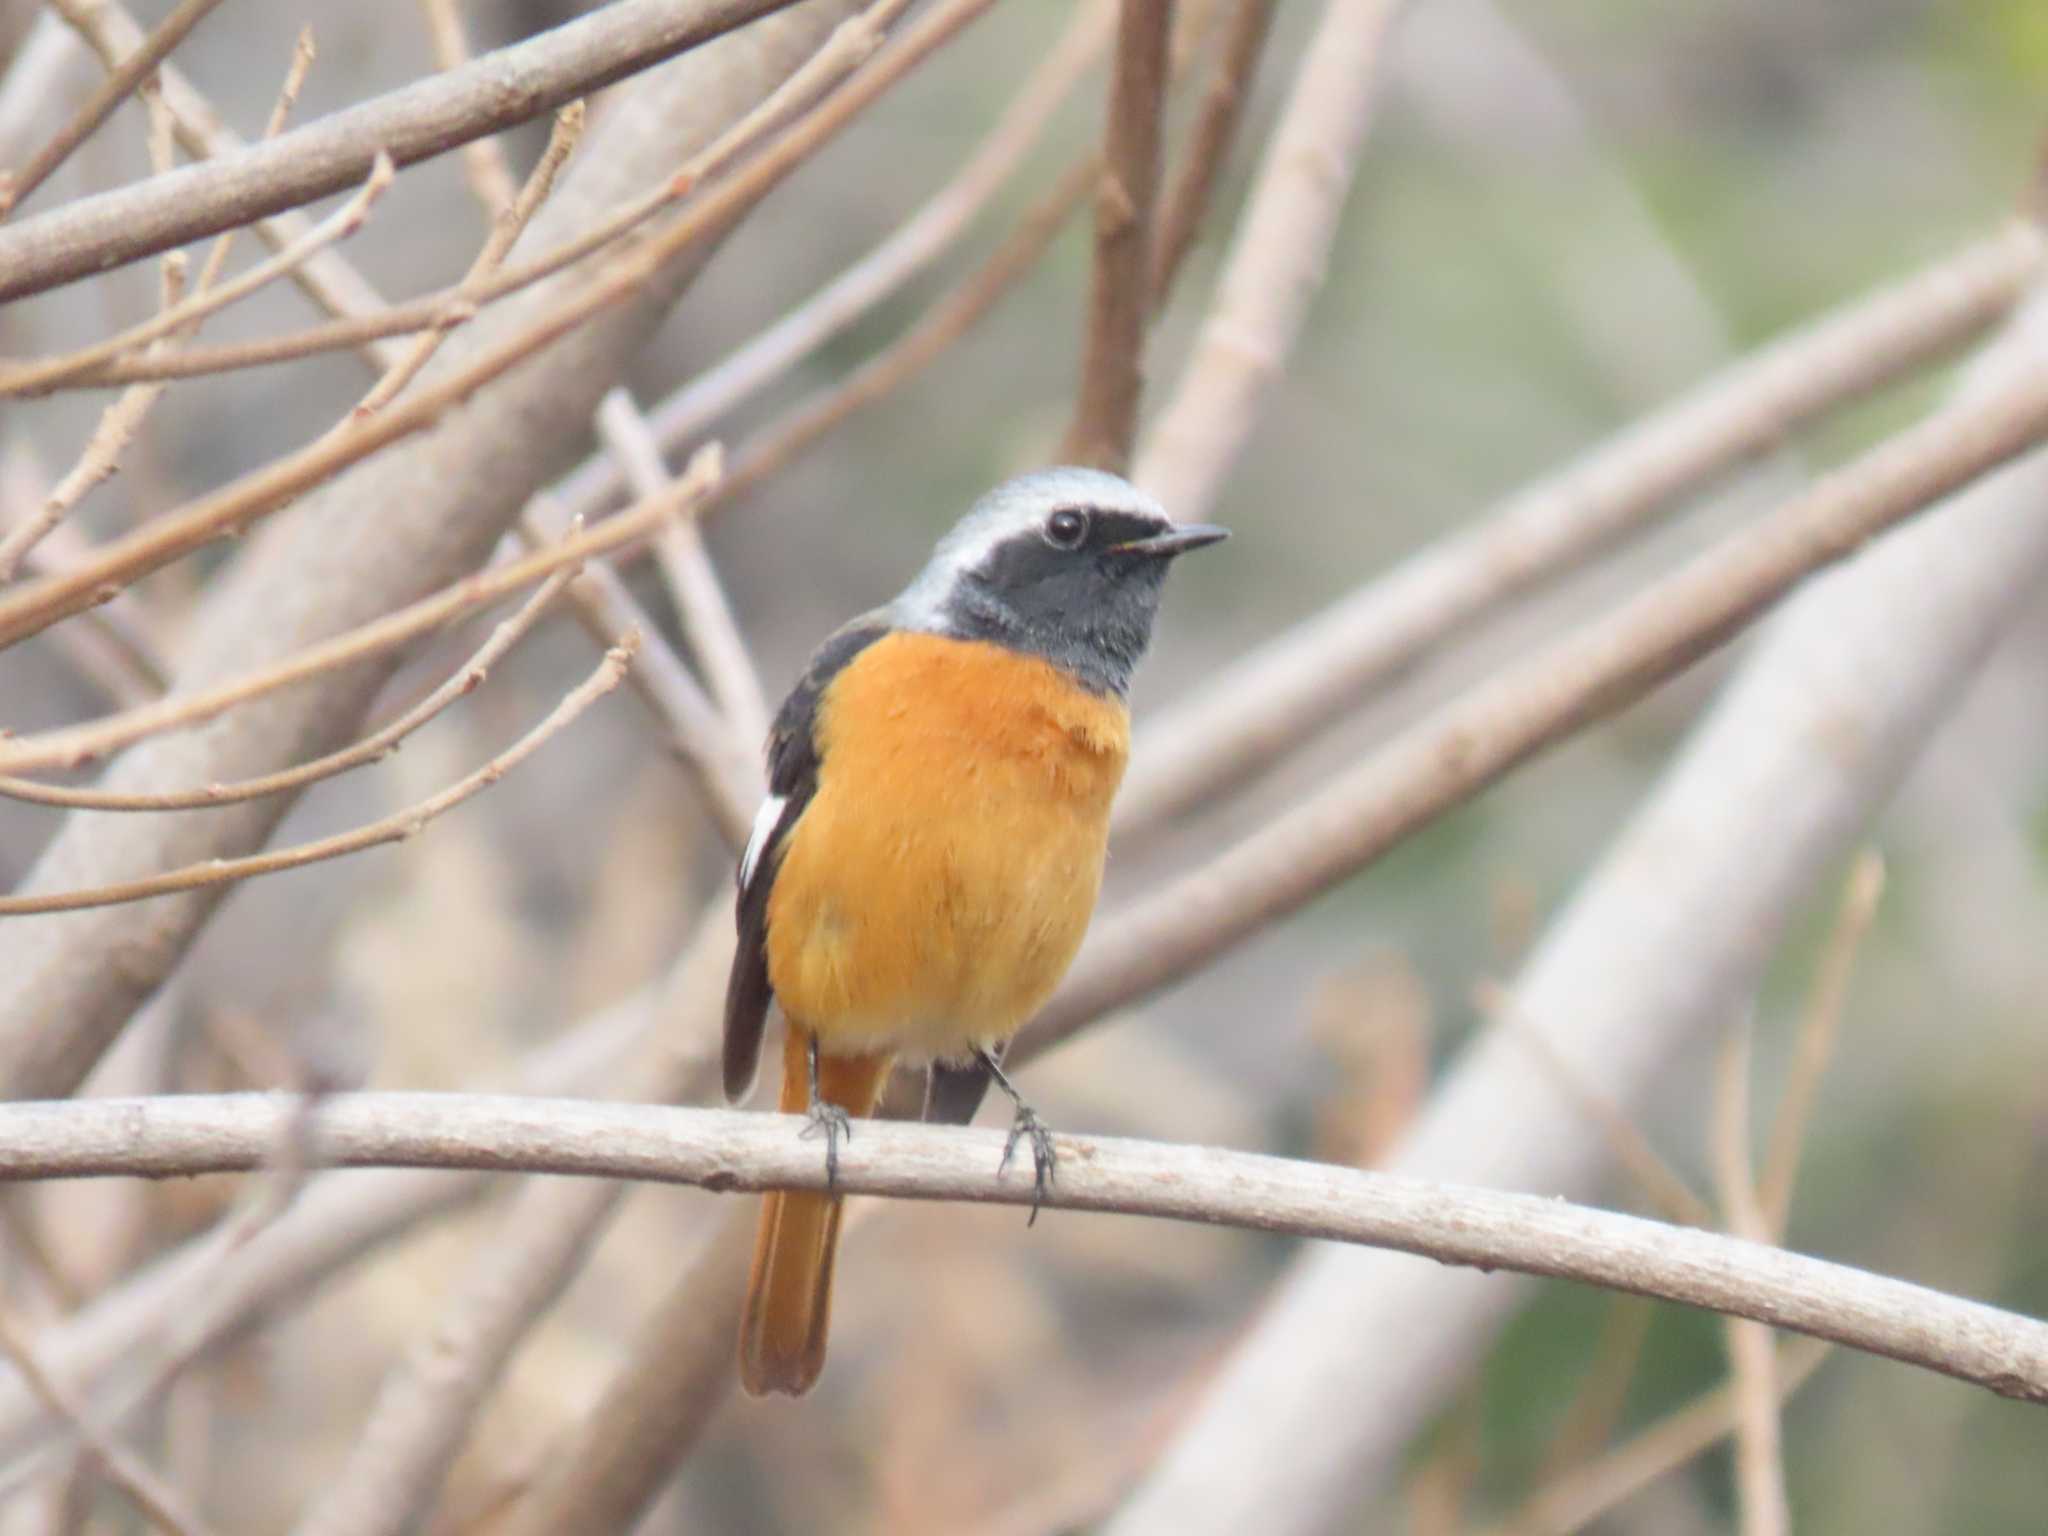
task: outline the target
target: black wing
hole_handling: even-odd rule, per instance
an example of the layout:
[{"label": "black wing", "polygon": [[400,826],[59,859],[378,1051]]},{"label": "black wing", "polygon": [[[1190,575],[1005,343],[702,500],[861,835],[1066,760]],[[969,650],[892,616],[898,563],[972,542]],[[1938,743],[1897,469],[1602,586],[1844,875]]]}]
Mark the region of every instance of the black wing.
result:
[{"label": "black wing", "polygon": [[723,1085],[729,1102],[746,1097],[756,1075],[772,988],[769,983],[766,944],[768,901],[786,839],[816,791],[820,762],[813,731],[820,698],[834,676],[864,649],[889,631],[880,614],[869,614],[841,628],[820,646],[778,711],[767,745],[769,791],[740,867],[737,907],[737,946],[727,992],[723,1041]]}]

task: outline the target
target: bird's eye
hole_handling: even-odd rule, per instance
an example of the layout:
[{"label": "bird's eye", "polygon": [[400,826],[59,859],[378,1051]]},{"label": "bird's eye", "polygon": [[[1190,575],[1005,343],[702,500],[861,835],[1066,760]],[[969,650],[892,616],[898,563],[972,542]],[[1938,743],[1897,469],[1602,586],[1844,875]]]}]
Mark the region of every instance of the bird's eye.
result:
[{"label": "bird's eye", "polygon": [[1045,537],[1054,547],[1065,550],[1078,549],[1086,540],[1089,529],[1089,520],[1085,511],[1072,508],[1063,508],[1053,513],[1046,522]]}]

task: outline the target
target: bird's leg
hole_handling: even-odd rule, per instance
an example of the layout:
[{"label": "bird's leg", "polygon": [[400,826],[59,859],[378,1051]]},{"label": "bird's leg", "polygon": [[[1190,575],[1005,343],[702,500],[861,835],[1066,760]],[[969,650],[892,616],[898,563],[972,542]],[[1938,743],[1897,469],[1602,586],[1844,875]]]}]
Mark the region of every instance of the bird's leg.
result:
[{"label": "bird's leg", "polygon": [[845,1108],[822,1099],[820,1088],[820,1053],[817,1036],[811,1035],[806,1042],[809,1079],[809,1103],[806,1126],[801,1135],[807,1139],[822,1133],[826,1142],[826,1163],[829,1194],[836,1186],[839,1141],[842,1136],[850,1141],[852,1134],[851,1119]]},{"label": "bird's leg", "polygon": [[1007,1169],[1020,1142],[1029,1139],[1034,1165],[1034,1199],[1027,1225],[1034,1224],[1044,1198],[1055,1180],[1056,1154],[1050,1131],[1003,1072],[994,1054],[985,1048],[976,1048],[975,1056],[997,1085],[1011,1100],[1014,1106],[1014,1118],[999,1166],[999,1175]]}]

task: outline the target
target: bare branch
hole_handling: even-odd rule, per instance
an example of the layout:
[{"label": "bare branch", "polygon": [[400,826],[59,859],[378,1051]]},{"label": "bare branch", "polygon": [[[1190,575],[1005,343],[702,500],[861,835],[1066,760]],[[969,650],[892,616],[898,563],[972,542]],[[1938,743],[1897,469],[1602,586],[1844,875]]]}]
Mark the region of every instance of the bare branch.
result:
[{"label": "bare branch", "polygon": [[[488,135],[463,145],[460,152],[463,168],[487,220],[494,223],[512,206],[519,183],[512,173],[501,142]],[[469,64],[472,56],[457,0],[420,0],[437,65],[443,72]]]},{"label": "bare branch", "polygon": [[1874,919],[1885,885],[1885,863],[1875,850],[1864,850],[1853,863],[1801,1017],[1794,1058],[1778,1110],[1772,1122],[1758,1196],[1769,1233],[1780,1238],[1785,1231],[1805,1137],[1819,1083],[1832,1054],[1859,948]]},{"label": "bare branch", "polygon": [[1048,1011],[1027,1032],[1035,1049],[1203,962],[1268,921],[1298,906],[1547,746],[1614,712],[1732,637],[1804,578],[2038,443],[2048,431],[2048,368],[2025,370],[1986,395],[1946,407],[1826,478],[1755,527],[1739,532],[1580,631],[1499,673],[1427,718],[1254,835],[1103,923]]},{"label": "bare branch", "polygon": [[1095,211],[1095,256],[1082,369],[1072,419],[1060,454],[1065,460],[1120,471],[1126,469],[1136,431],[1142,384],[1142,353],[1149,308],[1147,283],[1154,209],[1158,192],[1161,125],[1167,91],[1174,0],[1120,0],[1116,61]]},{"label": "bare branch", "polygon": [[[758,675],[695,520],[670,522],[655,535],[655,548],[676,612],[728,726],[742,741],[766,741],[769,715]],[[636,496],[658,495],[669,479],[659,446],[628,390],[622,386],[608,394],[595,419],[600,437],[620,460]]]},{"label": "bare branch", "polygon": [[145,900],[150,897],[232,883],[344,856],[415,836],[432,820],[495,783],[619,683],[626,669],[630,647],[609,650],[597,671],[562,700],[546,719],[511,747],[462,780],[415,805],[346,832],[290,847],[233,859],[216,860],[122,883],[43,895],[0,896],[0,916],[56,912]]},{"label": "bare branch", "polygon": [[[954,245],[999,189],[1014,175],[1082,76],[1106,47],[1114,17],[1113,0],[1085,0],[1064,33],[956,175],[883,242],[839,276],[729,356],[677,390],[651,411],[651,427],[665,453],[691,442],[721,416],[760,391],[808,355],[849,328]],[[610,454],[595,454],[564,480],[554,494],[571,513],[593,517],[624,492],[624,473]]]},{"label": "bare branch", "polygon": [[654,497],[586,532],[578,533],[525,558],[493,567],[395,612],[259,669],[202,691],[179,695],[82,725],[0,743],[0,773],[85,763],[155,733],[207,720],[252,699],[395,648],[476,607],[487,605],[560,569],[645,538],[664,521],[700,504],[720,475],[720,452],[714,444],[697,454],[689,470]]},{"label": "bare branch", "polygon": [[98,1461],[108,1478],[156,1529],[170,1536],[204,1536],[209,1528],[186,1505],[186,1501],[136,1453],[93,1425],[80,1401],[43,1366],[34,1347],[12,1314],[0,1307],[0,1347],[51,1412],[63,1420]]},{"label": "bare branch", "polygon": [[1778,340],[1488,511],[1470,528],[1420,553],[1226,669],[1199,693],[1154,715],[1119,802],[1116,827],[1123,838],[1145,835],[1201,800],[1255,773],[1365,695],[1507,600],[1553,579],[1606,547],[1650,516],[1782,439],[1784,434],[1883,385],[1969,339],[2008,312],[2042,268],[2048,240],[2034,224],[2015,221],[1998,233]]},{"label": "bare branch", "polygon": [[1264,396],[1284,364],[1318,290],[1376,99],[1382,44],[1403,0],[1331,0],[1303,56],[1285,108],[1264,156],[1210,311],[1176,389],[1139,453],[1134,476],[1183,520],[1202,520],[1257,421]]},{"label": "bare branch", "polygon": [[1155,310],[1165,305],[1183,262],[1199,236],[1237,130],[1267,36],[1277,0],[1237,0],[1204,90],[1199,114],[1171,186],[1163,197],[1148,272],[1149,302]]},{"label": "bare branch", "polygon": [[221,1],[217,0],[182,0],[139,48],[120,63],[70,119],[18,174],[0,174],[0,220],[42,184],[113,112]]},{"label": "bare branch", "polygon": [[[573,566],[552,573],[514,614],[499,624],[467,662],[427,696],[380,729],[345,748],[275,774],[193,790],[139,795],[48,785],[25,779],[0,776],[0,796],[48,806],[118,812],[161,812],[230,804],[299,788],[387,757],[403,740],[482,684],[491,668],[519,641],[578,572]],[[625,632],[607,645],[624,645]]]},{"label": "bare branch", "polygon": [[164,310],[141,323],[72,353],[0,370],[0,394],[31,394],[83,373],[108,360],[186,328],[298,268],[318,252],[354,235],[362,226],[374,204],[391,183],[396,172],[387,156],[374,159],[369,177],[350,200],[286,248],[229,281]]},{"label": "bare branch", "polygon": [[[239,152],[247,146],[212,106],[171,63],[158,70],[159,87],[176,123],[180,143],[195,159],[217,158]],[[296,285],[321,309],[339,316],[367,314],[384,306],[382,296],[348,263],[333,251],[321,252],[291,274]],[[75,7],[65,18],[110,69],[142,43],[145,34],[118,0],[98,0],[89,8]],[[304,214],[292,210],[255,222],[256,234],[275,252],[300,239],[311,226]],[[298,35],[290,77],[301,80],[312,62],[313,44],[310,26]],[[264,136],[275,137],[296,98],[296,86],[289,81]],[[380,370],[396,359],[387,343],[371,341],[361,349],[370,365]]]},{"label": "bare branch", "polygon": [[129,188],[103,193],[0,229],[0,302],[24,296],[335,193],[365,179],[380,152],[401,168],[545,113],[792,3],[788,0],[714,0],[681,8],[669,0],[616,0],[598,11],[449,71],[354,106],[260,145]]},{"label": "bare branch", "polygon": [[1092,155],[1075,162],[1049,191],[1036,201],[985,261],[934,304],[908,332],[835,385],[795,407],[748,442],[738,454],[726,484],[726,495],[738,495],[780,470],[814,442],[863,407],[887,395],[934,361],[978,322],[1036,264],[1080,205],[1099,175]]},{"label": "bare branch", "polygon": [[[1061,1135],[1062,1180],[1043,1197],[1047,1208],[1147,1215],[1396,1249],[1448,1263],[1569,1279],[1762,1321],[1941,1373],[2021,1401],[2048,1403],[2048,1323],[1774,1247],[1531,1195],[1452,1185],[1212,1148]],[[317,1147],[325,1165],[484,1168],[696,1184],[719,1192],[826,1188],[825,1163],[796,1116],[471,1094],[364,1093],[332,1096],[320,1104]],[[260,1167],[293,1100],[252,1094],[6,1103],[0,1106],[0,1178],[25,1179],[118,1175],[168,1177]],[[1029,1206],[1035,1197],[1030,1169],[999,1171],[1002,1133],[877,1120],[840,1149],[836,1188],[846,1193]]]},{"label": "bare branch", "polygon": [[[1745,1320],[1730,1320],[1725,1329],[1733,1372],[1737,1413],[1736,1446],[1737,1485],[1742,1536],[1786,1536],[1791,1522],[1785,1495],[1775,1347],[1768,1326]],[[1726,1033],[1717,1064],[1713,1140],[1716,1186],[1730,1233],[1753,1242],[1771,1242],[1768,1223],[1758,1199],[1748,1144],[1750,1132],[1749,1089],[1752,1023],[1745,1011]]]},{"label": "bare branch", "polygon": [[[530,1180],[518,1191],[492,1237],[475,1255],[429,1333],[388,1373],[344,1470],[296,1522],[293,1536],[397,1536],[420,1528],[452,1461],[521,1342],[585,1265],[626,1190],[613,1182]],[[663,1042],[607,1087],[607,1097],[663,1102],[696,1097],[714,1084],[712,1040],[735,940],[727,900],[714,898],[670,976],[647,1005],[650,1036],[657,1026]],[[668,1044],[678,1040],[707,1046],[697,1053]]]},{"label": "bare branch", "polygon": [[[1567,1472],[1537,1491],[1512,1518],[1486,1536],[1572,1536],[1659,1477],[1688,1462],[1734,1431],[1738,1417],[1734,1388],[1724,1385],[1665,1417],[1596,1460]],[[1826,1343],[1800,1338],[1777,1354],[1776,1373],[1783,1398],[1790,1398],[1832,1351]]]}]

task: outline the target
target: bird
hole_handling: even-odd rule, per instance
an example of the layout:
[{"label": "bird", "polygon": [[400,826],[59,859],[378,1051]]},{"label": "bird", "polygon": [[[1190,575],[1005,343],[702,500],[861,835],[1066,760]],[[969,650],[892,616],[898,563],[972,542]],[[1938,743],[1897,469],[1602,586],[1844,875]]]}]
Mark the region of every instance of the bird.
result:
[{"label": "bird", "polygon": [[842,1197],[835,1191],[838,1141],[875,1108],[892,1067],[928,1065],[943,1117],[968,1119],[991,1079],[1015,1106],[1004,1167],[1022,1139],[1030,1142],[1039,1199],[1054,1171],[1051,1135],[1002,1071],[999,1051],[1049,997],[1077,953],[1097,901],[1106,857],[1109,811],[1129,753],[1128,685],[1150,639],[1167,571],[1177,556],[1228,537],[1219,526],[1175,523],[1153,497],[1108,471],[1062,466],[1018,475],[983,495],[939,542],[926,565],[893,601],[842,626],[817,648],[775,716],[767,742],[768,789],[738,867],[737,942],[725,1003],[722,1067],[728,1101],[745,1099],[757,1075],[771,1002],[785,1022],[779,1107],[825,1138],[826,1189],[765,1194],[740,1329],[739,1377],[749,1395],[806,1393],[823,1369]]}]

